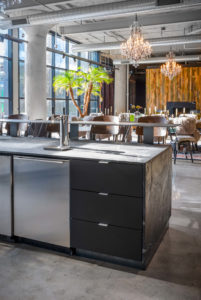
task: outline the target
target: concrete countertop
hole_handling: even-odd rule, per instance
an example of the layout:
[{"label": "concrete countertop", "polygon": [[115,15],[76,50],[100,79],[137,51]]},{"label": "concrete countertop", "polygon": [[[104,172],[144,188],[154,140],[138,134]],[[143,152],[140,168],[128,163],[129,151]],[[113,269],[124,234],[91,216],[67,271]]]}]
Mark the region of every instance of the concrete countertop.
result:
[{"label": "concrete countertop", "polygon": [[71,149],[66,151],[62,151],[44,150],[44,146],[58,145],[59,141],[54,139],[32,138],[26,138],[0,137],[0,154],[7,154],[31,156],[52,158],[59,159],[79,159],[102,160],[119,162],[134,163],[146,163],[166,150],[170,146],[165,146],[137,144],[136,145],[130,144],[121,144],[106,142],[80,141],[71,141],[70,144]]}]

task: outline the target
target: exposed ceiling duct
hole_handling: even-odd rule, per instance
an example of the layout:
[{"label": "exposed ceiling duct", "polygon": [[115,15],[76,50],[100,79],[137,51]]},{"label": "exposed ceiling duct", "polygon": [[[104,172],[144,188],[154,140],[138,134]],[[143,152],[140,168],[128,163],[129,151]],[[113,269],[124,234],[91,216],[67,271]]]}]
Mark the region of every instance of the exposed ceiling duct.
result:
[{"label": "exposed ceiling duct", "polygon": [[190,29],[189,27],[186,33],[187,35],[191,35],[200,33],[201,31],[201,25],[199,24],[195,24],[191,26],[190,25]]},{"label": "exposed ceiling duct", "polygon": [[97,5],[78,8],[73,9],[69,10],[65,10],[61,12],[43,13],[44,14],[30,16],[28,19],[29,23],[35,25],[44,24],[51,23],[49,24],[68,21],[80,20],[84,20],[92,18],[100,18],[109,16],[126,15],[124,14],[131,15],[136,13],[151,12],[163,12],[161,11],[168,12],[174,11],[177,9],[186,9],[191,8],[191,10],[193,6],[201,6],[201,0],[186,0],[182,3],[172,5],[160,6],[156,5],[157,0],[128,0],[130,1],[113,2],[115,3]]},{"label": "exposed ceiling duct", "polygon": [[[53,12],[47,13],[39,13],[41,14],[27,16],[27,24],[31,25],[54,24],[71,21],[81,20],[85,20],[93,18],[99,18],[114,15],[112,16],[116,16],[122,14],[132,14],[137,13],[143,11],[147,11],[154,8],[156,5],[156,0],[131,0],[127,1],[124,1],[106,4],[97,5],[81,7],[76,7],[76,8]],[[2,23],[2,27],[4,23],[0,21],[0,28]],[[10,26],[13,25],[11,20]]]},{"label": "exposed ceiling duct", "polygon": [[[186,24],[186,26],[195,29],[195,27],[200,26],[201,19],[200,21],[201,12],[200,8],[193,11],[193,13],[189,13],[189,11],[177,11],[170,13],[150,14],[142,15],[138,14],[138,20],[145,30],[152,30],[155,28],[159,28],[164,27],[169,25],[177,27],[178,26],[182,26],[182,24]],[[83,33],[94,33],[110,31],[119,30],[126,30],[130,27],[134,20],[134,15],[131,16],[115,18],[111,18],[106,20],[96,20],[96,22],[90,22],[79,24],[69,25],[60,26],[60,33],[66,35],[78,34]],[[190,34],[196,34],[195,32]]]},{"label": "exposed ceiling duct", "polygon": [[[195,9],[201,6],[201,0],[185,0],[181,3],[172,5],[158,6],[156,0],[130,0],[128,1],[124,1],[105,4],[89,6],[76,8],[53,12],[43,13],[27,16],[27,25],[57,24],[63,22],[83,20],[98,18],[108,17],[113,16],[127,16],[136,14],[151,13],[172,12],[178,10],[189,9]],[[0,28],[12,28],[15,19],[7,21],[1,20],[0,22]],[[14,26],[20,27],[20,19],[18,18],[19,24]],[[24,17],[22,26],[24,24]]]},{"label": "exposed ceiling duct", "polygon": [[[171,46],[177,45],[194,44],[201,43],[201,35],[195,35],[193,36],[189,36],[181,37],[153,39],[149,39],[149,43],[150,43],[152,47]],[[112,42],[108,43],[104,43],[88,44],[81,44],[73,46],[73,51],[78,52],[93,51],[112,50],[119,50],[121,46],[122,42]]]},{"label": "exposed ceiling duct", "polygon": [[[185,62],[196,61],[200,61],[201,59],[201,55],[186,55],[184,56],[177,56],[173,59],[178,62]],[[163,63],[167,61],[167,57],[153,57],[148,59],[139,61],[139,64],[152,64]],[[133,62],[128,60],[124,60],[116,59],[117,60],[113,60],[113,64],[116,65],[129,64],[133,64]]]},{"label": "exposed ceiling duct", "polygon": [[115,2],[113,3],[96,5],[77,8],[75,8],[68,10],[64,10],[60,12],[44,13],[43,14],[30,16],[28,19],[29,23],[35,25],[62,22],[78,20],[84,20],[92,18],[97,18],[106,17],[111,15],[130,14],[136,13],[142,11],[146,11],[154,8],[156,4],[156,0],[130,0],[128,1]]}]

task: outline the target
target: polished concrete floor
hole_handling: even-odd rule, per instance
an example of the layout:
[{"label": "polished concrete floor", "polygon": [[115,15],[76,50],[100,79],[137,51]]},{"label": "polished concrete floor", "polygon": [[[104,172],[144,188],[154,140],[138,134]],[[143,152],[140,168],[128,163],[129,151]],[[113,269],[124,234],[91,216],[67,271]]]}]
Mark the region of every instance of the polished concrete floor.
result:
[{"label": "polished concrete floor", "polygon": [[146,271],[141,271],[134,269],[93,261],[90,263],[85,259],[76,259],[52,252],[39,249],[23,245],[15,245],[0,243],[0,300],[117,300],[143,300],[152,299],[161,300],[165,299],[170,300],[197,300],[201,299],[201,162],[196,162],[193,164],[189,161],[178,160],[176,165],[173,170],[173,207],[170,227],[153,259]]}]

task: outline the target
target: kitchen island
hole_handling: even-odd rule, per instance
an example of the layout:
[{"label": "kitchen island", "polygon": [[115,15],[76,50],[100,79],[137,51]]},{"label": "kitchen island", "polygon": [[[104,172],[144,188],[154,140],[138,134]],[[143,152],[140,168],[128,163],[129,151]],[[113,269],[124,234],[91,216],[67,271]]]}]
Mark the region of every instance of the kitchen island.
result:
[{"label": "kitchen island", "polygon": [[170,146],[156,146],[103,143],[80,141],[71,142],[71,149],[64,152],[43,150],[48,146],[58,142],[46,139],[14,138],[6,137],[0,139],[0,234],[2,239],[8,238],[17,242],[31,242],[43,246],[68,251],[72,254],[91,257],[138,267],[145,268],[156,250],[168,227],[168,222],[171,214],[172,170],[172,151]]}]

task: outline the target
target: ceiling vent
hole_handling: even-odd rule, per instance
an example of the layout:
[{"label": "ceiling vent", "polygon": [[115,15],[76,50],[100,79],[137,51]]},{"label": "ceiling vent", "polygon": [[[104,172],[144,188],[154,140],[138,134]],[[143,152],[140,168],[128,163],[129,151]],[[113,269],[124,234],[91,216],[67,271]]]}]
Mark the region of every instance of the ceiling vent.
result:
[{"label": "ceiling vent", "polygon": [[12,25],[15,26],[22,25],[26,25],[27,23],[27,19],[25,18],[21,19],[12,20]]},{"label": "ceiling vent", "polygon": [[178,4],[183,2],[183,0],[158,0],[157,3],[158,6],[171,5]]}]

